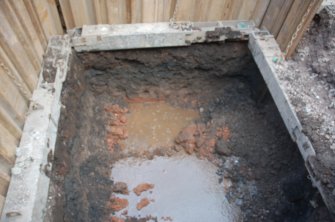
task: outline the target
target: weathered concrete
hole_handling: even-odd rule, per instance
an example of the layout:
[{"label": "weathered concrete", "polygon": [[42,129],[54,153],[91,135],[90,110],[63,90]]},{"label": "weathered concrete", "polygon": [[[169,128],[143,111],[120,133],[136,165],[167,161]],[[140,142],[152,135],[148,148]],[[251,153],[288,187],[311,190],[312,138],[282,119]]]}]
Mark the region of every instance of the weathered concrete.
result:
[{"label": "weathered concrete", "polygon": [[82,32],[73,36],[72,43],[76,51],[93,51],[116,50],[125,49],[146,48],[165,47],[186,46],[195,43],[218,41],[223,41],[227,39],[234,40],[247,40],[248,35],[254,28],[254,24],[249,21],[238,21],[222,22],[217,22],[180,23],[156,23],[136,24],[114,25],[105,25],[83,26]]},{"label": "weathered concrete", "polygon": [[[67,36],[57,36],[50,39],[48,49],[54,52],[48,59],[54,62],[54,69],[50,70],[55,77],[54,82],[49,83],[44,80],[43,75],[41,75],[37,89],[34,91],[22,136],[20,144],[16,152],[17,159],[15,165],[12,169],[12,175],[10,184],[2,214],[1,221],[16,222],[20,221],[29,222],[43,221],[48,193],[49,185],[49,179],[48,174],[51,169],[51,163],[57,135],[58,121],[60,113],[60,96],[63,82],[65,81],[69,56],[71,52],[70,43],[70,38]],[[45,71],[45,63],[41,72]]]},{"label": "weathered concrete", "polygon": [[281,51],[273,36],[265,32],[254,32],[249,37],[249,47],[254,57],[256,63],[263,77],[274,100],[285,124],[292,138],[297,144],[302,156],[305,161],[305,165],[309,173],[310,178],[314,186],[317,187],[325,202],[330,211],[333,213],[335,212],[334,205],[334,198],[328,195],[328,188],[323,185],[318,178],[313,167],[313,165],[310,161],[310,157],[315,157],[316,153],[308,137],[304,134],[304,130],[285,91],[278,78],[278,73],[276,65],[284,62]]}]

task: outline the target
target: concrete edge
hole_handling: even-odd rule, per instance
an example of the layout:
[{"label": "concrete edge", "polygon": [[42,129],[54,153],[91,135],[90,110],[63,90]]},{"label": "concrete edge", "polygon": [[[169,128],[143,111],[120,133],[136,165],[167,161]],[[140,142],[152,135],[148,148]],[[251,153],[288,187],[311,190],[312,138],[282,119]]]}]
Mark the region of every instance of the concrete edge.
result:
[{"label": "concrete edge", "polygon": [[121,25],[97,25],[83,26],[81,33],[74,34],[72,41],[72,45],[76,51],[80,52],[87,51],[94,51],[117,50],[143,48],[168,47],[185,46],[191,45],[193,43],[209,42],[231,40],[247,40],[248,34],[252,32],[255,28],[254,24],[249,21],[219,21],[217,22],[197,22],[157,23],[129,24]]},{"label": "concrete edge", "polygon": [[[15,165],[12,169],[12,175],[5,203],[1,217],[1,221],[8,222],[30,222],[43,221],[48,194],[50,180],[48,176],[50,172],[57,134],[58,122],[61,104],[60,100],[62,85],[66,77],[68,62],[71,53],[70,40],[69,35],[52,37],[49,41],[48,48],[53,50],[56,53],[47,59],[55,60],[53,72],[55,76],[55,80],[52,84],[45,81],[41,73],[38,85],[33,94],[19,146],[16,152],[16,160]],[[44,63],[41,72],[42,73],[45,67]],[[61,55],[64,59],[59,59]]]},{"label": "concrete edge", "polygon": [[282,53],[275,39],[272,35],[265,33],[259,33],[255,32],[250,34],[249,39],[249,48],[260,71],[263,77],[274,100],[288,131],[293,139],[296,143],[303,158],[310,178],[313,184],[319,191],[325,203],[330,211],[334,212],[332,201],[328,195],[327,189],[320,181],[314,171],[313,166],[310,161],[310,157],[315,157],[316,153],[314,148],[308,137],[303,132],[303,128],[300,121],[295,112],[288,97],[280,83],[276,69],[276,64],[283,63],[285,62],[282,57]]}]

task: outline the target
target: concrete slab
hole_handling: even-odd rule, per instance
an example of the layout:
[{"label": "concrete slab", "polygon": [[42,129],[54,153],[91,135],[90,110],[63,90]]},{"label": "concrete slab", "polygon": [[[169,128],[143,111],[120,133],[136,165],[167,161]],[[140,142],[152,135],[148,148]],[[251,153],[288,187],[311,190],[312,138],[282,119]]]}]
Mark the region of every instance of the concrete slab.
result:
[{"label": "concrete slab", "polygon": [[253,23],[249,21],[230,21],[226,22],[222,21],[216,22],[205,22],[193,23],[189,22],[169,23],[155,23],[135,24],[113,25],[103,25],[83,26],[82,30],[80,34],[77,33],[72,39],[72,44],[77,52],[86,51],[93,51],[116,50],[125,49],[146,48],[165,47],[186,46],[195,43],[218,41],[223,41],[227,39],[247,40],[247,35],[255,28]]},{"label": "concrete slab", "polygon": [[[67,68],[69,57],[71,52],[70,43],[70,38],[67,36],[57,36],[51,38],[48,45],[48,50],[54,52],[48,60],[53,61],[54,67],[50,70],[55,77],[53,82],[46,82],[41,73],[38,86],[34,92],[31,101],[20,144],[16,152],[17,159],[15,165],[12,169],[12,175],[10,184],[2,214],[1,221],[8,222],[16,222],[20,221],[29,222],[43,221],[49,188],[49,179],[48,175],[51,169],[53,153],[55,145],[61,104],[60,103],[60,96],[62,88],[62,84],[66,77]],[[46,71],[46,60],[41,72]]]}]

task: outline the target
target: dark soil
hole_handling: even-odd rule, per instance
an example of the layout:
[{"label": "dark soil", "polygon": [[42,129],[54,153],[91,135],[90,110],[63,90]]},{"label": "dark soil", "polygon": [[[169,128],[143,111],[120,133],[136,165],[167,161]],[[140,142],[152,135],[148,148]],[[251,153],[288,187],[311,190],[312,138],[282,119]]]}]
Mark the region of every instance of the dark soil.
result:
[{"label": "dark soil", "polygon": [[[217,173],[232,182],[227,191],[227,197],[230,202],[240,207],[243,221],[329,221],[328,213],[317,192],[311,185],[297,147],[291,140],[276,108],[270,96],[265,97],[260,104],[259,99],[265,86],[245,43],[237,42],[230,42],[223,44],[210,44],[196,45],[185,48],[156,49],[74,54],[70,71],[62,93],[62,103],[64,107],[61,114],[50,192],[50,204],[52,212],[49,221],[111,221],[110,217],[113,213],[108,204],[112,196],[113,184],[110,173],[112,164],[119,159],[140,154],[124,152],[118,143],[109,143],[108,139],[116,140],[115,136],[110,138],[108,128],[116,113],[125,112],[130,101],[164,101],[174,106],[201,110],[201,117],[195,124],[202,124],[208,132],[205,139],[214,141],[211,149],[205,150],[200,146],[192,150],[201,158],[205,158],[219,165],[220,169]],[[157,149],[147,154],[149,159],[154,155],[173,155],[179,151],[174,146]],[[125,221],[148,221],[150,218],[129,218]],[[106,108],[114,105],[113,111],[108,112]],[[118,135],[117,141],[122,140],[124,135]]]}]

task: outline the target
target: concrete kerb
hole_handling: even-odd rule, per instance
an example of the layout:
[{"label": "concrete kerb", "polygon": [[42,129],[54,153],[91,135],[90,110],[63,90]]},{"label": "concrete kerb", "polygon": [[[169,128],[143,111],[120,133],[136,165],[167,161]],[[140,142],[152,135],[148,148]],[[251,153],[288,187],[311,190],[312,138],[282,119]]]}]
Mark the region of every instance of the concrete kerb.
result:
[{"label": "concrete kerb", "polygon": [[315,155],[314,149],[308,138],[303,132],[300,122],[276,75],[276,63],[282,62],[281,52],[274,38],[266,32],[259,32],[250,21],[235,21],[223,22],[214,22],[190,23],[189,22],[171,23],[138,24],[120,25],[105,25],[85,26],[80,30],[72,30],[71,38],[67,36],[63,37],[57,37],[51,39],[48,47],[53,47],[57,49],[58,45],[53,45],[61,39],[62,48],[57,51],[65,58],[61,59],[55,55],[57,69],[55,81],[51,83],[46,83],[41,75],[39,84],[33,95],[32,101],[17,154],[16,164],[12,171],[12,177],[1,221],[43,221],[48,193],[49,179],[46,173],[51,169],[50,156],[53,152],[56,140],[59,115],[60,111],[60,96],[63,82],[66,77],[68,62],[71,51],[71,45],[77,52],[88,51],[96,51],[145,48],[186,46],[196,43],[232,40],[240,41],[249,39],[249,47],[264,79],[267,84],[287,128],[293,140],[297,143],[311,177],[312,182],[319,190],[327,205],[327,199],[324,193],[323,188],[315,177],[313,170],[308,162],[308,158]]},{"label": "concrete kerb", "polygon": [[231,40],[247,40],[247,35],[255,29],[253,22],[247,21],[219,21],[217,22],[198,22],[192,23],[188,22],[168,23],[124,24],[126,25],[105,25],[83,26],[81,33],[73,35],[72,44],[77,52],[86,51],[99,51],[112,50],[161,47],[166,47],[187,46],[196,43]]},{"label": "concrete kerb", "polygon": [[[1,219],[1,221],[15,222],[20,221],[30,222],[43,221],[49,187],[49,179],[48,174],[51,169],[51,161],[55,145],[57,135],[58,121],[60,114],[60,97],[63,83],[66,77],[67,67],[71,49],[69,36],[55,36],[49,40],[48,48],[52,48],[60,54],[53,56],[54,60],[57,56],[59,61],[55,61],[55,81],[51,83],[44,82],[43,75],[40,76],[38,85],[33,94],[19,146],[16,152],[16,161],[15,165],[12,169],[12,175]],[[59,42],[63,43],[59,47]],[[58,58],[63,57],[62,61]]]},{"label": "concrete kerb", "polygon": [[315,150],[310,140],[303,132],[303,128],[299,119],[295,111],[278,78],[276,65],[285,62],[282,58],[282,53],[276,41],[272,35],[264,33],[254,32],[249,35],[249,48],[260,71],[263,77],[274,100],[289,133],[294,141],[295,141],[304,160],[307,171],[313,184],[319,191],[323,199],[329,210],[333,213],[335,212],[333,201],[327,194],[327,188],[320,182],[310,161],[310,158],[316,156]]}]

